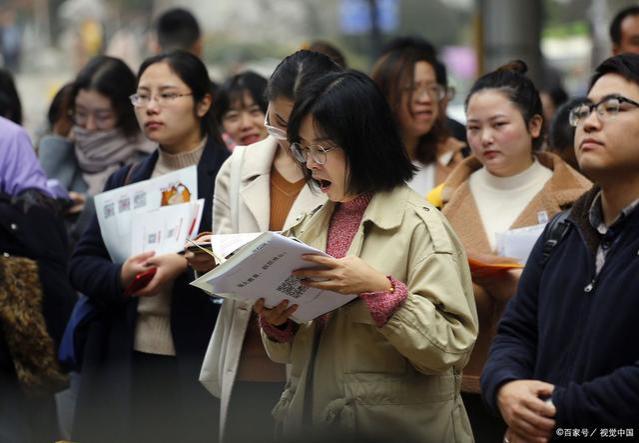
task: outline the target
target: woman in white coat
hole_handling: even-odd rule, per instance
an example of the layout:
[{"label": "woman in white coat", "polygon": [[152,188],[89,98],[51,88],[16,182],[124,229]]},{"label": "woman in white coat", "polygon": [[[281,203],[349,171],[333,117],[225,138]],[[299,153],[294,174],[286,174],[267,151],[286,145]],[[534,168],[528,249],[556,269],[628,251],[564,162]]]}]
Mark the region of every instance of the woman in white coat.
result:
[{"label": "woman in white coat", "polygon": [[[238,147],[222,167],[217,177],[213,209],[213,234],[223,234],[249,232],[278,231],[288,228],[304,213],[320,205],[326,199],[321,193],[313,193],[305,182],[302,171],[292,156],[286,137],[287,123],[299,85],[326,72],[337,71],[342,69],[323,54],[307,51],[298,51],[283,60],[270,78],[266,93],[269,104],[266,115],[266,126],[270,134],[266,139],[245,147]],[[258,322],[251,305],[226,300],[220,312],[203,365],[200,380],[212,394],[221,399],[220,438],[224,443],[264,440],[264,430],[275,427],[270,412],[277,402],[286,380],[285,366],[271,361],[263,348]],[[188,254],[187,258],[197,271],[208,271],[214,264],[203,255]]]}]

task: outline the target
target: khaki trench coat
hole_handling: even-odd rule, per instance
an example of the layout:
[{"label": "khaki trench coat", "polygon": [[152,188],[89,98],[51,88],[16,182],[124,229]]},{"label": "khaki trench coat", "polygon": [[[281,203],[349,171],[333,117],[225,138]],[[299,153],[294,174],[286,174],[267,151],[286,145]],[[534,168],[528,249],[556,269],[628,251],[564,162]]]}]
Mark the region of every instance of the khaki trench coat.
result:
[{"label": "khaki trench coat", "polygon": [[[460,395],[461,371],[469,357],[478,329],[471,279],[464,250],[441,213],[405,185],[392,191],[376,194],[370,202],[348,252],[349,256],[358,256],[378,270],[405,283],[409,290],[408,298],[382,328],[376,326],[363,300],[358,299],[333,312],[320,334],[317,320],[300,325],[291,343],[276,343],[262,333],[266,349],[273,361],[291,364],[291,375],[281,399],[273,412],[284,435],[297,435],[309,426],[336,425],[350,431],[378,433],[396,429],[414,435],[419,442],[472,442],[472,433]],[[326,249],[327,231],[335,203],[330,202],[305,217],[290,230],[290,234],[319,249]]]}]

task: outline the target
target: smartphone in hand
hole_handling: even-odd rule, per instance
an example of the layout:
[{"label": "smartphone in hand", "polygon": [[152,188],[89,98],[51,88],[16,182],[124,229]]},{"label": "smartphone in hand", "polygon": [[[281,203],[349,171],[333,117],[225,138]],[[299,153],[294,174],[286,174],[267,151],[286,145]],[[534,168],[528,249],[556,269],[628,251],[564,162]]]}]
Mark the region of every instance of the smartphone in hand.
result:
[{"label": "smartphone in hand", "polygon": [[145,287],[152,279],[157,271],[156,266],[136,275],[134,279],[128,286],[123,293],[127,296],[131,296]]}]

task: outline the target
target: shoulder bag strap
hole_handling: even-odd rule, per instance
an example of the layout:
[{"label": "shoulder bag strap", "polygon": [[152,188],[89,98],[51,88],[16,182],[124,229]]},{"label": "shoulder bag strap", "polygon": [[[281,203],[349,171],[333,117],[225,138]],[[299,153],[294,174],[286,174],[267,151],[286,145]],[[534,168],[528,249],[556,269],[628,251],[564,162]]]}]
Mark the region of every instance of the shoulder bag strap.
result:
[{"label": "shoulder bag strap", "polygon": [[239,232],[239,193],[241,181],[241,171],[243,163],[243,159],[245,154],[245,146],[237,146],[231,160],[232,162],[231,167],[229,200],[232,226],[234,234],[235,233]]},{"label": "shoulder bag strap", "polygon": [[565,236],[568,232],[570,228],[570,224],[566,220],[572,210],[568,209],[561,212],[548,223],[550,223],[543,249],[542,265],[545,266],[553,250]]}]

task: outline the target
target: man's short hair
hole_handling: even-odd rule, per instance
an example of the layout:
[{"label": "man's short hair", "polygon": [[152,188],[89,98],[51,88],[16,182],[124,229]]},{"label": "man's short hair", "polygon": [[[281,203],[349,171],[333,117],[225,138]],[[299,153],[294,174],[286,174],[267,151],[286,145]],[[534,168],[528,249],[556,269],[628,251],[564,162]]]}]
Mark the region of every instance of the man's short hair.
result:
[{"label": "man's short hair", "polygon": [[158,44],[163,52],[167,52],[177,49],[191,51],[196,42],[201,38],[201,32],[197,20],[192,13],[185,9],[181,8],[173,8],[166,11],[159,16],[156,21],[156,31]]},{"label": "man's short hair", "polygon": [[629,53],[624,53],[609,58],[603,61],[595,70],[590,82],[589,91],[597,81],[603,76],[609,74],[615,74],[619,75],[628,81],[639,85],[639,54]]},{"label": "man's short hair", "polygon": [[619,11],[613,19],[610,26],[609,32],[611,41],[615,45],[621,45],[621,24],[626,17],[630,16],[639,15],[639,6],[630,6]]}]

